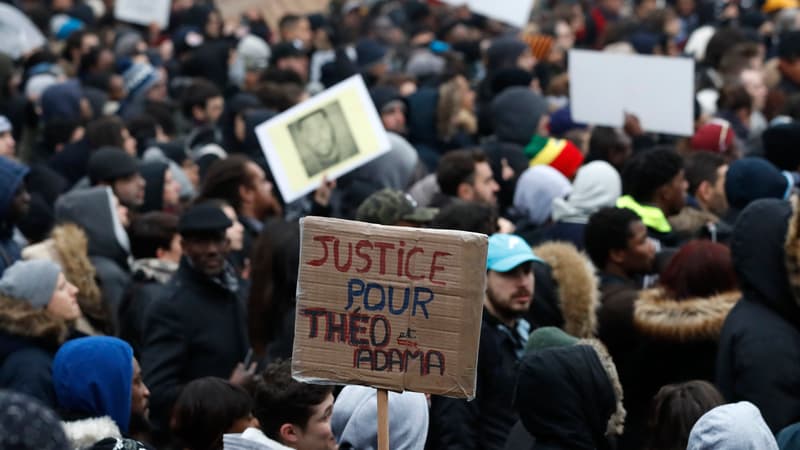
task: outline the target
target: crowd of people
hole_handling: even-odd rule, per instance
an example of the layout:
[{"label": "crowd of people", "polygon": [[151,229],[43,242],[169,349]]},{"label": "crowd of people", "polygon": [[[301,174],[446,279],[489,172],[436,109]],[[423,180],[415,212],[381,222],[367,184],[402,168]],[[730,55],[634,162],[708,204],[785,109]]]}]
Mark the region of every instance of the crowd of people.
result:
[{"label": "crowd of people", "polygon": [[[621,450],[800,449],[800,201],[794,194],[800,181],[800,7],[798,0],[542,0],[522,30],[447,2],[412,0],[330,0],[317,14],[288,14],[270,23],[258,9],[230,15],[225,0],[172,0],[168,26],[141,26],[114,19],[114,0],[5,0],[0,3],[0,273],[0,449],[284,449],[377,449],[377,391],[371,387],[306,384],[291,377],[301,216],[316,215],[380,224],[477,232],[490,236],[474,401],[410,392],[389,394],[390,449],[617,449]],[[363,78],[389,139],[390,151],[335,180],[326,176],[315,192],[287,203],[273,183],[281,168],[268,164],[255,133],[255,126],[357,74]],[[629,113],[620,129],[577,122],[570,112],[568,52],[574,48],[695,60],[694,135],[674,136],[654,133]],[[39,45],[5,30],[25,26],[44,37]]]}]

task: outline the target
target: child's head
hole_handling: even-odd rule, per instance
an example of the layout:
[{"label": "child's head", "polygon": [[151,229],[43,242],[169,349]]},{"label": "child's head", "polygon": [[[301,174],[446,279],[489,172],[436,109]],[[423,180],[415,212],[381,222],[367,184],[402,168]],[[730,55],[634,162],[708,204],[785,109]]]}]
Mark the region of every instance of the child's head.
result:
[{"label": "child's head", "polygon": [[693,426],[701,416],[715,407],[725,403],[723,397],[713,385],[705,381],[696,380],[688,382],[663,386],[653,399],[649,425],[649,443],[645,448],[655,448],[665,450],[684,450],[687,446],[688,438]]},{"label": "child's head", "polygon": [[185,386],[174,406],[171,424],[172,431],[184,449],[195,450],[206,450],[221,449],[223,445],[223,435],[227,433],[240,433],[249,427],[258,427],[258,421],[252,416],[252,400],[247,392],[223,379],[208,377],[195,380]]}]

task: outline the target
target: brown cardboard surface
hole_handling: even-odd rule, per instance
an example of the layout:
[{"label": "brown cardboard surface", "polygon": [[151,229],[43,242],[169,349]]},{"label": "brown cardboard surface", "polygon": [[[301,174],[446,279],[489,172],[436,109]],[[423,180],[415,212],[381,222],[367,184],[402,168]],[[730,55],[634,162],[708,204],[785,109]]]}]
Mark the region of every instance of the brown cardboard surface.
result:
[{"label": "brown cardboard surface", "polygon": [[[315,217],[301,219],[301,246],[292,370],[295,378],[303,381],[366,385],[398,391],[408,390],[464,398],[474,398],[479,339],[485,284],[485,270],[488,242],[486,235],[464,232],[381,226],[352,221]],[[384,253],[382,268],[380,255]]]},{"label": "brown cardboard surface", "polygon": [[215,3],[222,13],[224,19],[238,18],[244,12],[250,9],[260,10],[263,14],[268,24],[273,28],[273,32],[277,33],[277,28],[280,18],[287,14],[298,14],[300,15],[327,11],[329,0],[223,0]]}]

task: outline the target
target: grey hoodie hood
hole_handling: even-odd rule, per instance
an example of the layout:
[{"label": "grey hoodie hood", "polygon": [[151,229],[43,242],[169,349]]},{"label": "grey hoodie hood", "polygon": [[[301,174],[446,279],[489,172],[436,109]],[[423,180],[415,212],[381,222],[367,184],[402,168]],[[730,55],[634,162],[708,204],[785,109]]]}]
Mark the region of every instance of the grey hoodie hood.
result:
[{"label": "grey hoodie hood", "polygon": [[518,86],[505,89],[492,101],[491,112],[494,122],[495,136],[502,142],[510,142],[523,146],[527,145],[537,130],[541,117],[547,114],[548,108],[546,100],[528,88]]},{"label": "grey hoodie hood", "polygon": [[[346,386],[337,398],[334,405],[331,426],[339,444],[348,443],[356,450],[377,450],[377,390],[371,387],[355,386]],[[394,450],[424,450],[429,421],[427,400],[424,394],[411,392],[397,393],[389,391],[389,425],[390,447]]]},{"label": "grey hoodie hood", "polygon": [[558,198],[553,199],[552,212],[553,220],[574,223],[588,223],[589,216],[601,208],[614,206],[617,200],[621,195],[622,185],[620,176],[615,168],[605,161],[593,161],[579,169],[572,185],[572,191],[567,198]]},{"label": "grey hoodie hood", "polygon": [[715,408],[703,415],[692,428],[689,438],[687,450],[778,450],[776,440],[761,416],[760,411],[752,403],[744,401],[738,403],[723,405]]},{"label": "grey hoodie hood", "polygon": [[96,256],[105,257],[113,260],[124,267],[129,266],[130,245],[128,236],[120,221],[114,204],[112,190],[107,187],[96,187],[88,189],[80,190],[70,192],[58,199],[55,206],[55,215],[58,223],[69,222],[74,223],[83,229],[87,236],[89,242],[88,249],[89,256]]},{"label": "grey hoodie hood", "polygon": [[398,190],[406,190],[414,174],[419,160],[417,152],[405,138],[393,132],[387,132],[391,150],[352,172],[353,176],[373,183],[377,186],[386,187]]}]

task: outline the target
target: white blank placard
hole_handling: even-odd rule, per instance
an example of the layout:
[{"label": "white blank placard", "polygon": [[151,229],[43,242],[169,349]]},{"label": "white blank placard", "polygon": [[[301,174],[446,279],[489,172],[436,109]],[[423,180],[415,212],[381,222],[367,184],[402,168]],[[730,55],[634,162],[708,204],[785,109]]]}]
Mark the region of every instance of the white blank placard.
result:
[{"label": "white blank placard", "polygon": [[466,5],[471,11],[509,24],[521,28],[527,24],[534,4],[534,0],[444,0],[444,2],[452,5],[459,6]]},{"label": "white blank placard", "polygon": [[164,30],[169,24],[171,5],[171,0],[115,0],[114,16],[118,20],[147,26],[155,22]]},{"label": "white blank placard", "polygon": [[636,115],[645,131],[684,136],[693,135],[694,60],[690,58],[616,54],[584,50],[570,50],[569,56],[570,100],[571,113],[574,120],[595,125],[619,127],[623,125],[625,112]]}]

